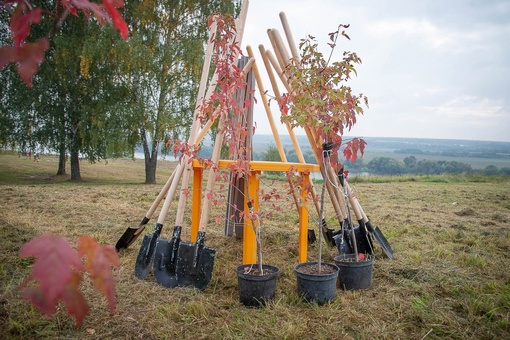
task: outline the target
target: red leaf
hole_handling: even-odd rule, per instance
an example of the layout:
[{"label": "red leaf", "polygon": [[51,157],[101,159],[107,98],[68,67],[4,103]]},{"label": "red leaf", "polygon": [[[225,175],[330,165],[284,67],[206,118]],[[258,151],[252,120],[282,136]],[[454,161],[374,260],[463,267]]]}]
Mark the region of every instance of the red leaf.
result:
[{"label": "red leaf", "polygon": [[70,0],[62,0],[62,2],[63,6],[67,8],[74,16],[78,16],[78,13],[75,7],[72,5]]},{"label": "red leaf", "polygon": [[116,304],[115,295],[115,288],[111,266],[118,267],[119,265],[119,259],[116,251],[114,247],[110,245],[100,246],[90,237],[86,235],[80,237],[78,245],[78,251],[86,260],[86,267],[96,288],[102,291],[107,298],[112,314],[115,309]]},{"label": "red leaf", "polygon": [[78,273],[74,273],[73,278],[69,284],[66,287],[62,293],[61,298],[65,305],[67,310],[68,314],[73,316],[77,322],[78,328],[82,325],[85,317],[88,313],[89,309],[88,305],[83,295],[79,289],[79,285],[81,281],[81,277]]},{"label": "red leaf", "polygon": [[119,12],[116,8],[125,6],[123,0],[103,0],[103,3],[107,11],[112,19],[114,27],[118,30],[122,37],[126,40],[128,39],[128,28],[127,24],[124,20]]},{"label": "red leaf", "polygon": [[25,12],[27,8],[25,2],[19,1],[17,5],[16,9],[11,18],[10,24],[14,42],[14,46],[17,47],[21,46],[30,32],[30,25],[33,23],[37,23],[40,21],[42,12],[41,8],[36,8],[32,10]]},{"label": "red leaf", "polygon": [[32,84],[31,78],[37,73],[40,63],[44,60],[44,53],[49,47],[49,43],[46,38],[42,38],[34,43],[27,43],[23,45],[20,49],[18,49],[16,58],[18,62],[18,73],[27,85],[31,88]]},{"label": "red leaf", "polygon": [[0,49],[0,71],[7,65],[16,61],[16,55],[17,55],[15,47],[11,46],[1,46]]},{"label": "red leaf", "polygon": [[48,317],[54,314],[56,310],[56,301],[52,302],[48,302],[47,296],[40,286],[30,286],[32,287],[27,287],[23,289],[22,294],[23,299],[31,303],[34,307],[40,311]]},{"label": "red leaf", "polygon": [[345,157],[347,161],[351,161],[353,163],[355,162],[358,156],[358,152],[362,155],[364,154],[364,150],[366,143],[363,139],[357,138],[353,138],[353,140],[349,141],[346,145],[343,152]]},{"label": "red leaf", "polygon": [[95,17],[102,26],[107,19],[108,19],[108,15],[104,11],[101,5],[95,3],[88,0],[71,0],[68,8],[72,8],[72,5],[78,9],[82,10],[86,17],[89,18],[91,13],[93,13]]},{"label": "red leaf", "polygon": [[[39,282],[40,288],[44,293],[46,300],[45,302],[50,305],[56,305],[57,299],[71,279],[74,271],[82,271],[81,259],[65,239],[59,236],[49,235],[41,235],[31,240],[23,246],[19,254],[20,258],[32,257],[36,257],[36,261],[33,266],[31,273],[27,280],[35,280]],[[33,290],[29,290],[29,295],[33,298],[35,298]],[[50,310],[47,305],[43,310]]]}]

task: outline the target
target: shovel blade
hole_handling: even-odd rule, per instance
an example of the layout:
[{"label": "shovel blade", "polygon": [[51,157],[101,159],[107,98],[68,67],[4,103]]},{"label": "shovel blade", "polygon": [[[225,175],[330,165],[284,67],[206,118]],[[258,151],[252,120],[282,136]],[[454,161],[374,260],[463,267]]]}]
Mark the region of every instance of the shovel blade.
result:
[{"label": "shovel blade", "polygon": [[157,239],[151,234],[145,234],[135,264],[135,275],[137,278],[142,280],[146,278],[150,270],[150,265],[154,254],[155,244]]},{"label": "shovel blade", "polygon": [[342,233],[341,233],[334,236],[333,237],[338,250],[341,255],[350,254],[354,253],[354,252],[350,243],[347,239]]},{"label": "shovel blade", "polygon": [[143,240],[135,263],[135,275],[137,278],[142,280],[146,278],[149,272],[154,256],[157,240],[160,234],[162,229],[162,225],[158,223],[155,228],[154,233],[145,235]]},{"label": "shovel blade", "polygon": [[144,218],[139,225],[140,226],[134,227],[128,227],[124,233],[119,239],[117,242],[115,247],[117,252],[121,251],[120,250],[128,248],[138,237],[144,230],[146,225],[149,221],[149,218],[145,217]]},{"label": "shovel blade", "polygon": [[375,226],[372,231],[372,235],[377,242],[381,247],[383,251],[389,259],[394,259],[394,254],[392,249],[389,243],[385,237],[382,233],[382,231],[376,226]]},{"label": "shovel blade", "polygon": [[178,283],[176,271],[176,266],[177,254],[180,242],[181,226],[175,226],[173,236],[170,240],[158,239],[155,252],[153,270],[157,283],[167,288],[172,288],[177,287]]},{"label": "shovel blade", "polygon": [[364,232],[364,230],[359,226],[355,226],[354,230],[358,252],[361,253],[373,255],[373,247],[372,242],[368,233]]},{"label": "shovel blade", "polygon": [[385,237],[382,232],[377,226],[373,227],[369,219],[365,224],[369,232],[376,241],[381,247],[386,256],[390,259],[394,259],[394,254],[392,249],[389,243]]},{"label": "shovel blade", "polygon": [[176,269],[178,282],[178,286],[193,286],[203,291],[208,285],[211,279],[214,265],[214,261],[216,253],[216,249],[207,247],[203,244],[204,240],[204,233],[199,233],[196,243],[184,242],[180,243],[177,255],[177,264]]},{"label": "shovel blade", "polygon": [[329,246],[333,247],[336,245],[335,238],[334,239],[335,232],[333,229],[326,227],[323,226],[322,229],[323,235],[326,241]]}]

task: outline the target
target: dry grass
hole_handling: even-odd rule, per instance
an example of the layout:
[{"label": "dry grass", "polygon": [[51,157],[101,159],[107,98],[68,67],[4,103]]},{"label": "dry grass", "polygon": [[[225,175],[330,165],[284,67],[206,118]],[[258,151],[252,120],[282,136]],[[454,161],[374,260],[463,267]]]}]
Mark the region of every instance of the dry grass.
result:
[{"label": "dry grass", "polygon": [[[377,249],[372,290],[347,292],[338,290],[334,302],[321,307],[303,302],[296,292],[296,280],[293,267],[297,260],[297,214],[290,209],[266,219],[264,226],[264,262],[280,267],[280,272],[275,301],[262,309],[245,308],[238,302],[237,281],[234,269],[242,260],[242,244],[238,239],[224,237],[223,225],[209,224],[206,244],[217,249],[213,279],[204,293],[190,288],[164,289],[151,277],[142,282],[134,277],[134,263],[141,240],[120,254],[121,266],[115,272],[118,305],[115,315],[110,315],[104,298],[87,284],[83,287],[92,308],[82,328],[76,328],[73,320],[60,310],[48,321],[21,299],[19,291],[14,292],[0,307],[0,338],[26,339],[41,338],[80,339],[257,338],[320,339],[343,338],[418,339],[425,338],[479,339],[510,338],[510,178],[496,183],[487,181],[452,181],[424,183],[420,180],[354,183],[364,209],[375,224],[379,225],[394,249],[397,259],[391,262]],[[28,273],[31,262],[17,258],[17,252],[26,241],[41,233],[58,233],[73,241],[86,232],[101,243],[114,244],[127,227],[137,225],[149,207],[175,164],[161,161],[158,171],[159,185],[144,185],[143,161],[117,160],[108,163],[82,164],[83,183],[74,183],[52,176],[56,169],[55,159],[45,158],[37,162],[0,154],[0,295],[17,286]],[[163,232],[165,238],[170,237],[176,204],[173,204]],[[182,238],[189,240],[189,212],[187,212]],[[326,247],[324,258],[331,262],[337,251]],[[310,259],[316,254],[316,244],[309,247]],[[221,216],[224,206],[218,206],[212,213]]]}]

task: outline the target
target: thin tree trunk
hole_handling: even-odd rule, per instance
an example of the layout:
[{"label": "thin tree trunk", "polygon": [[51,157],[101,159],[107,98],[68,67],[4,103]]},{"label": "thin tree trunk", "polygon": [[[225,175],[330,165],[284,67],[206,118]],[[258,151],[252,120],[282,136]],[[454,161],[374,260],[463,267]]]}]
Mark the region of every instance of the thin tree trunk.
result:
[{"label": "thin tree trunk", "polygon": [[76,149],[71,152],[71,180],[74,181],[81,181],[81,177],[79,159],[79,153]]},{"label": "thin tree trunk", "polygon": [[79,156],[80,148],[79,143],[78,128],[76,127],[72,129],[71,139],[70,137],[71,143],[70,157],[71,169],[71,181],[81,181],[81,177],[79,160]]},{"label": "thin tree trunk", "polygon": [[147,138],[144,128],[141,132],[141,136],[143,143],[144,156],[145,164],[145,178],[146,176],[145,184],[156,184],[156,169],[157,165],[158,145],[157,141],[152,141],[152,147],[150,147]]},{"label": "thin tree trunk", "polygon": [[66,154],[65,141],[62,141],[59,148],[59,159],[58,170],[56,175],[65,175],[66,173]]}]

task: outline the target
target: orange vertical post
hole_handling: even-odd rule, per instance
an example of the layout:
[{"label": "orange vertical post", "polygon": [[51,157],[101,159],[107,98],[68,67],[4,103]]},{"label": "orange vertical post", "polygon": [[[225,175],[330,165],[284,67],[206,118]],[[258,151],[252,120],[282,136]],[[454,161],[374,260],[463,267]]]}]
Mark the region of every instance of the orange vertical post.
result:
[{"label": "orange vertical post", "polygon": [[191,241],[195,242],[198,234],[200,218],[201,211],[200,210],[201,204],[202,184],[202,180],[203,168],[198,166],[193,166],[193,177],[192,200],[191,225]]},{"label": "orange vertical post", "polygon": [[[257,263],[257,250],[256,237],[255,232],[252,226],[252,220],[244,218],[243,243],[243,264],[250,264]],[[254,211],[258,211],[259,207],[258,193],[260,184],[259,183],[259,177],[261,173],[260,171],[249,171],[248,175],[247,192],[248,194],[245,193],[245,203],[244,210],[247,214],[249,212],[248,203],[248,197],[252,199]],[[259,222],[255,220],[253,222],[256,226]]]},{"label": "orange vertical post", "polygon": [[303,172],[299,174],[303,177],[301,189],[301,194],[302,200],[301,205],[299,208],[299,242],[298,259],[299,263],[307,262],[308,231],[308,202],[307,198],[308,194],[309,178],[309,172]]}]

